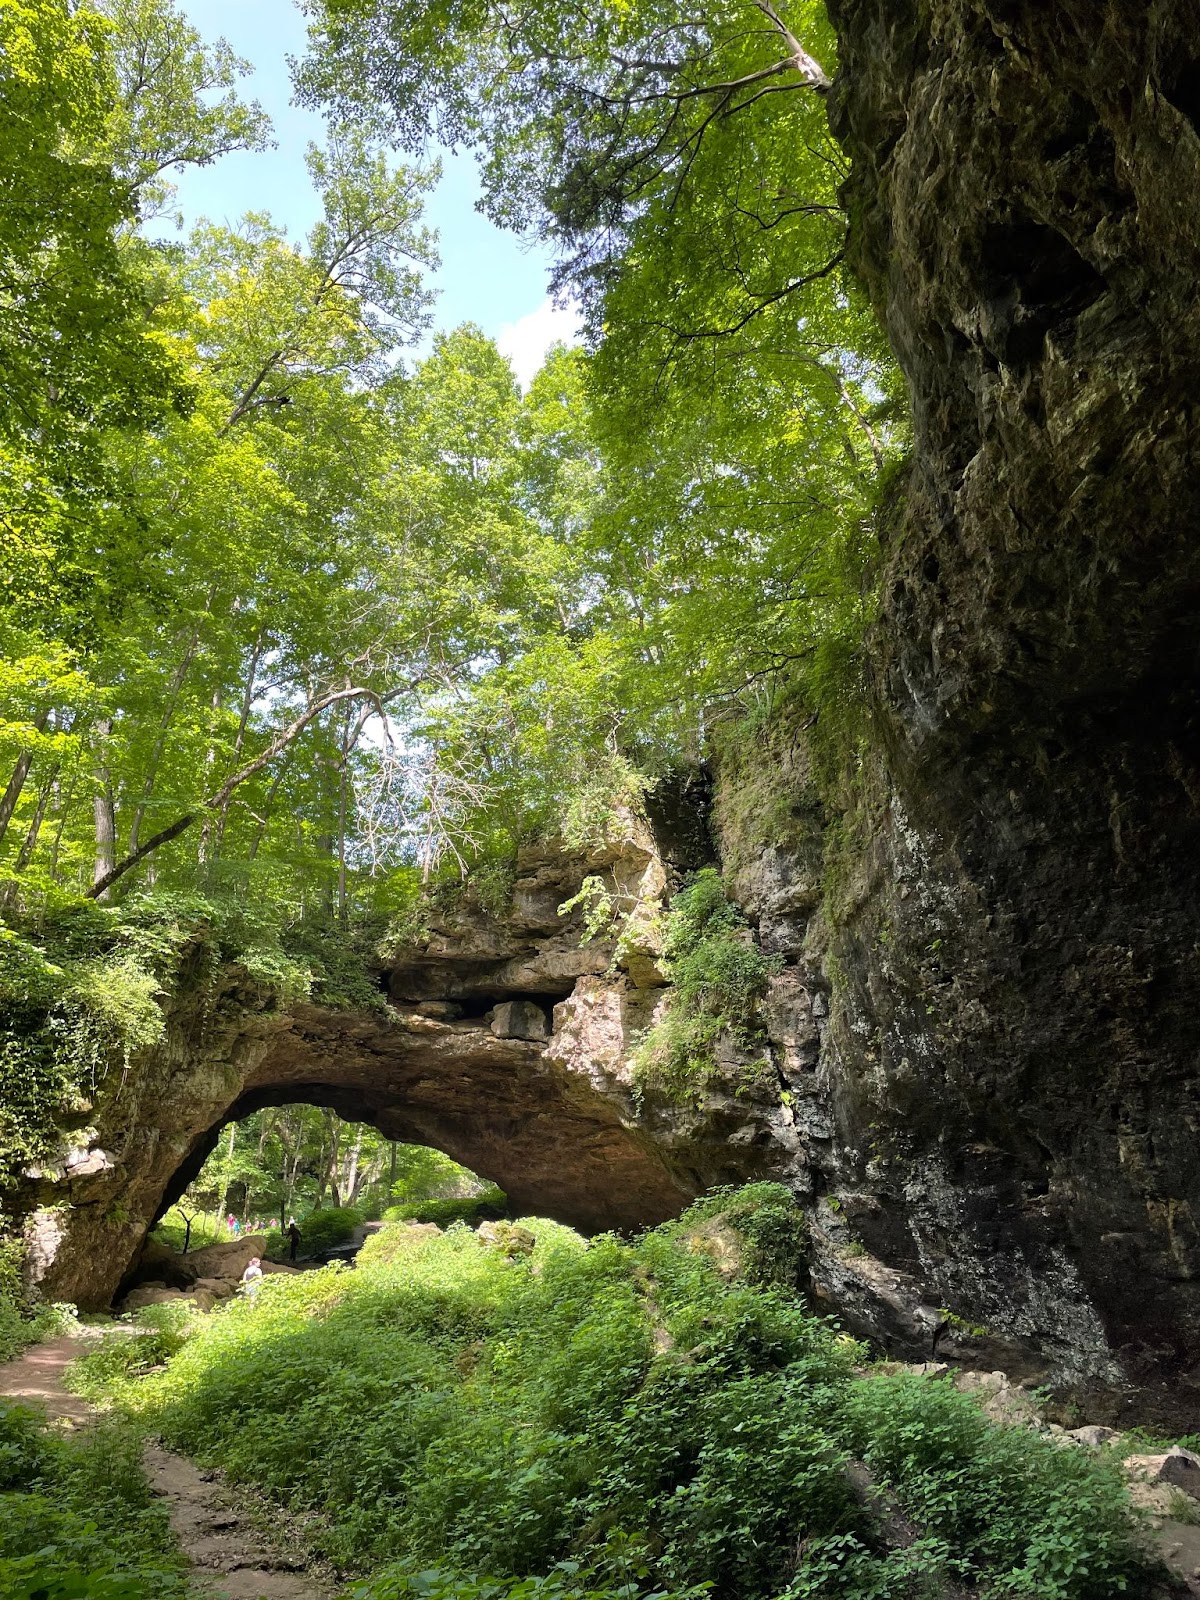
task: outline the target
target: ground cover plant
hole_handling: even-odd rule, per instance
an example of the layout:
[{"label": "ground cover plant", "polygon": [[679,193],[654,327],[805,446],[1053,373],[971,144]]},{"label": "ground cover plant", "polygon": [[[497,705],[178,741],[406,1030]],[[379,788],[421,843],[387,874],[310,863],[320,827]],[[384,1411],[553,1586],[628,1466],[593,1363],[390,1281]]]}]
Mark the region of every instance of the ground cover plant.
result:
[{"label": "ground cover plant", "polygon": [[174,1600],[188,1594],[181,1560],[172,1539],[165,1507],[151,1495],[140,1467],[140,1439],[128,1427],[112,1419],[75,1437],[56,1435],[27,1409],[0,1401],[0,1593],[8,1600]]},{"label": "ground cover plant", "polygon": [[[1117,1467],[1086,1452],[1061,1452],[1029,1430],[997,1428],[950,1385],[917,1376],[860,1375],[865,1350],[800,1303],[793,1288],[803,1222],[785,1190],[766,1184],[709,1202],[631,1245],[609,1236],[587,1242],[554,1223],[528,1222],[538,1242],[530,1258],[507,1259],[458,1226],[437,1237],[390,1225],[366,1243],[355,1271],[335,1267],[265,1283],[257,1298],[214,1313],[158,1373],[107,1379],[109,1391],[172,1445],[320,1519],[319,1545],[343,1569],[363,1574],[356,1595],[506,1600],[510,1596],[709,1592],[735,1600],[847,1596],[847,1600],[916,1600],[965,1582],[983,1594],[1078,1600],[1154,1592]],[[872,1493],[890,1494],[917,1530],[906,1547],[889,1536]],[[738,1265],[714,1245],[714,1230],[753,1236],[755,1215],[763,1221]],[[850,1462],[877,1488],[864,1494]]]}]

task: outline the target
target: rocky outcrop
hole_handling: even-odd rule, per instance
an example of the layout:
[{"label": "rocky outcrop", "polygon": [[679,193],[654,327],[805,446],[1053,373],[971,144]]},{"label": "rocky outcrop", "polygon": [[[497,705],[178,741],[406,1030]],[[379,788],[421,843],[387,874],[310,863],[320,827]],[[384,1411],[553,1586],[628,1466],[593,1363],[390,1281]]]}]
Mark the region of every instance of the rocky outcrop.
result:
[{"label": "rocky outcrop", "polygon": [[[451,908],[431,911],[429,928],[381,972],[391,1003],[369,1012],[334,1011],[314,1004],[281,1005],[276,994],[235,965],[215,969],[202,943],[185,959],[168,1004],[166,1039],[99,1095],[91,1127],[55,1162],[29,1174],[27,1193],[30,1278],[43,1295],[89,1308],[107,1305],[134,1267],[149,1225],[198,1172],[224,1124],[262,1106],[297,1100],[330,1106],[349,1119],[369,1121],[392,1139],[435,1145],[501,1185],[519,1211],[552,1215],[587,1230],[641,1227],[675,1214],[703,1182],[691,1166],[661,1148],[637,1116],[627,1091],[592,1075],[577,1055],[550,1042],[550,1008],[579,983],[646,995],[625,972],[603,978],[614,958],[612,939],[587,939],[584,906],[559,914],[588,876],[601,881],[621,915],[661,901],[668,873],[645,827],[630,820],[615,843],[574,858],[555,848],[528,850],[519,861],[508,914],[496,917],[467,897]],[[645,982],[652,965],[651,917],[627,956]]]},{"label": "rocky outcrop", "polygon": [[1197,916],[1200,911],[1200,615],[1200,441],[1195,400],[1200,359],[1200,215],[1188,201],[1200,176],[1199,9],[1189,0],[1119,5],[1031,0],[831,0],[843,54],[832,118],[852,158],[853,253],[910,381],[914,467],[885,514],[883,606],[870,642],[874,752],[852,796],[836,903],[828,906],[828,970],[836,973],[826,1045],[836,1127],[835,1185],[866,1195],[857,1223],[864,1243],[970,1322],[1039,1348],[1078,1382],[1129,1382],[1176,1419],[1200,1416],[1200,1211]]}]

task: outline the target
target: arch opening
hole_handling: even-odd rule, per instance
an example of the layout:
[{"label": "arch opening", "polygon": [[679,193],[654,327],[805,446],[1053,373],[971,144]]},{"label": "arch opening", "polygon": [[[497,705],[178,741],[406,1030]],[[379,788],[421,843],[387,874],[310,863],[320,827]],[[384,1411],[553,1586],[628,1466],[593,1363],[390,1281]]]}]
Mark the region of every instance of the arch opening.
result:
[{"label": "arch opening", "polygon": [[[268,1260],[302,1266],[319,1265],[332,1258],[352,1258],[370,1230],[384,1221],[433,1222],[444,1226],[460,1220],[473,1225],[505,1215],[506,1197],[501,1189],[434,1148],[387,1139],[368,1123],[344,1120],[337,1112],[307,1100],[291,1100],[226,1120],[204,1143],[209,1152],[197,1169],[198,1149],[171,1182],[143,1253],[118,1288],[117,1299],[136,1287],[179,1288],[189,1285],[188,1261],[218,1245],[235,1245],[253,1239]],[[293,1224],[299,1230],[294,1242],[288,1231]]]},{"label": "arch opening", "polygon": [[[452,1180],[503,1194],[501,1186],[426,1140],[409,1137],[411,1131],[400,1116],[370,1111],[357,1094],[326,1085],[294,1085],[285,1095],[266,1089],[245,1093],[195,1141],[166,1185],[151,1224],[156,1225],[186,1197],[196,1206],[206,1195],[214,1201],[202,1211],[218,1211],[218,1192],[229,1200],[224,1211],[275,1219],[328,1203],[334,1207],[365,1205],[374,1210],[411,1201],[470,1197],[471,1189],[455,1195]],[[418,1192],[410,1180],[417,1150],[444,1164],[441,1175],[446,1194]],[[324,1126],[304,1117],[305,1112],[318,1113]],[[430,1184],[434,1184],[434,1164],[425,1164]],[[222,1152],[226,1134],[230,1136],[230,1149]]]}]

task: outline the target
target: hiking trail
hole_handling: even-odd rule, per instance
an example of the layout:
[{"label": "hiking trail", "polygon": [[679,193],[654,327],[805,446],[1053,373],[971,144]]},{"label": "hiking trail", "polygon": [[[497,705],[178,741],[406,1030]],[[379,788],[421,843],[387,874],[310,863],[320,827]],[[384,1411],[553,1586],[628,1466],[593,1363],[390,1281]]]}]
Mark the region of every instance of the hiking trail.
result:
[{"label": "hiking trail", "polygon": [[[167,1502],[172,1531],[192,1565],[191,1584],[197,1600],[330,1600],[331,1590],[306,1569],[302,1559],[272,1546],[244,1512],[217,1472],[203,1469],[155,1441],[147,1441],[143,1453],[144,1468],[152,1491]],[[68,1391],[62,1380],[66,1367],[82,1353],[80,1338],[64,1336],[32,1346],[21,1356],[0,1366],[0,1396],[42,1409],[51,1421],[73,1428],[86,1427],[97,1413],[89,1403]]]}]

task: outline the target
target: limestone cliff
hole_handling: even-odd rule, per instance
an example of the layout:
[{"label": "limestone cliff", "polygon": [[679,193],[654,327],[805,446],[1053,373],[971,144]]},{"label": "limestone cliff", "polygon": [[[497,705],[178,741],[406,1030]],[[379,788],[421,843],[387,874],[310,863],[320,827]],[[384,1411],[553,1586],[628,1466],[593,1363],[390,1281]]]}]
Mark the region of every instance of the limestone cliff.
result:
[{"label": "limestone cliff", "polygon": [[853,1191],[862,1239],[971,1321],[1043,1348],[1080,1379],[1122,1377],[1192,1418],[1200,1408],[1200,1207],[1197,914],[1200,909],[1200,769],[1197,764],[1200,444],[1196,415],[1200,247],[1200,9],[1192,2],[1098,4],[1091,0],[832,0],[844,54],[832,117],[854,163],[849,198],[856,266],[877,304],[910,383],[915,431],[914,471],[886,516],[884,603],[871,643],[874,753],[852,816],[850,863],[830,928],[826,969],[837,973],[828,1039],[840,1186]]}]

